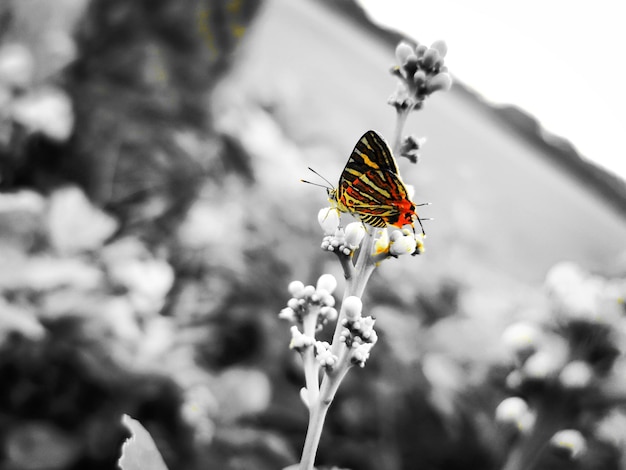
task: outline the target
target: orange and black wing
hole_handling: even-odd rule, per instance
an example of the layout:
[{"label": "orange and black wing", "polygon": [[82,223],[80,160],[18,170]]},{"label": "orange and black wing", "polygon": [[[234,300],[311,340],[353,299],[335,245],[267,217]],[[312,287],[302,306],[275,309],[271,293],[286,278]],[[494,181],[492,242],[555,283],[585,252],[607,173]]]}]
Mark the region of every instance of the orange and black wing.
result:
[{"label": "orange and black wing", "polygon": [[393,173],[398,174],[398,168],[390,148],[382,136],[371,129],[361,137],[353,150],[341,176],[340,181],[340,186],[344,177],[348,178],[355,177],[372,170],[385,170]]},{"label": "orange and black wing", "polygon": [[407,190],[397,174],[384,170],[370,170],[351,180],[347,178],[341,182],[338,195],[343,205],[352,213],[356,213],[363,222],[376,227],[384,227],[388,225],[396,225],[401,221],[403,226],[415,211],[415,206],[408,197]]}]

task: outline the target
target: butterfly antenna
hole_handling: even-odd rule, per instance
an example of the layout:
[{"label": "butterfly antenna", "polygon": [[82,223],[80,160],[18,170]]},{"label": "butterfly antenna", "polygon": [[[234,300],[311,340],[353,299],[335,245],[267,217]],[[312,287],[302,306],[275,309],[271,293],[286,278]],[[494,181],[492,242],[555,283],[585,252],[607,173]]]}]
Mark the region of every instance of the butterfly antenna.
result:
[{"label": "butterfly antenna", "polygon": [[323,176],[319,173],[310,167],[307,168],[323,180],[329,185],[331,189],[335,186]]},{"label": "butterfly antenna", "polygon": [[312,182],[302,179],[300,179],[301,182],[309,184],[320,187],[324,188],[328,190],[329,189],[333,189],[328,187],[327,186]]}]

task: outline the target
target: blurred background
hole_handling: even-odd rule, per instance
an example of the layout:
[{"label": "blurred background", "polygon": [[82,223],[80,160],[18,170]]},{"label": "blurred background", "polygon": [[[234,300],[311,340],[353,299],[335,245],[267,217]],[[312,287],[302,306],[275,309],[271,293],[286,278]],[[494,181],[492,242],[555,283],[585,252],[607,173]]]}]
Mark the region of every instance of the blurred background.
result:
[{"label": "blurred background", "polygon": [[[209,0],[3,0],[0,13],[0,469],[114,469],[127,431],[120,424],[121,413],[131,414],[151,432],[170,469],[279,469],[298,461],[308,419],[298,393],[303,381],[297,356],[288,349],[289,331],[276,317],[289,296],[285,286],[295,278],[311,284],[325,271],[343,279],[336,257],[319,250],[322,234],[316,220],[317,211],[327,204],[325,190],[300,183],[309,166],[336,182],[357,139],[370,128],[390,137],[396,118],[387,100],[397,85],[389,71],[402,30],[420,42],[446,38],[403,26],[407,5],[424,26],[430,21],[417,2],[363,8],[353,1]],[[623,356],[626,255],[626,188],[619,171],[581,157],[574,144],[545,130],[522,98],[495,95],[510,106],[488,102],[489,85],[461,72],[472,59],[453,49],[445,62],[457,80],[449,93],[436,94],[408,120],[405,132],[427,140],[417,165],[399,161],[404,181],[415,186],[415,201],[433,203],[421,210],[427,234],[425,255],[385,261],[373,276],[365,298],[367,313],[376,316],[380,338],[366,369],[351,371],[330,411],[317,463],[354,469],[572,468],[571,453],[545,450],[551,435],[562,428],[578,429],[586,439],[586,452],[575,468],[626,468]],[[514,395],[527,400],[537,421],[524,436],[502,428],[494,412],[502,400]],[[505,332],[518,323],[538,325],[524,337],[524,355]],[[493,50],[468,32],[477,69]],[[576,109],[600,129],[613,128],[615,120]],[[530,72],[527,60],[500,67],[522,77]],[[566,381],[562,372],[574,361],[588,372]],[[528,365],[526,360],[538,351],[557,361]],[[554,403],[568,403],[556,416],[540,419]],[[530,468],[516,455],[539,454]],[[457,20],[462,10],[446,12]]]}]

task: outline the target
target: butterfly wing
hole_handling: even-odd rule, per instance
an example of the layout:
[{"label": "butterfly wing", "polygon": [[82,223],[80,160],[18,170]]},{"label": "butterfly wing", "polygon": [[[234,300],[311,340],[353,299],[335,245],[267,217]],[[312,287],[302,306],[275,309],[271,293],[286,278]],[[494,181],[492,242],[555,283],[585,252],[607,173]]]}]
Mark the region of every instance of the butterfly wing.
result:
[{"label": "butterfly wing", "polygon": [[381,135],[371,129],[361,137],[353,150],[341,176],[334,198],[340,210],[344,210],[358,216],[362,222],[381,228],[390,225],[401,227],[407,224],[412,224],[415,214],[415,204],[410,200],[406,189],[399,175],[399,171],[391,150]]},{"label": "butterfly wing", "polygon": [[399,171],[391,150],[382,136],[375,131],[370,130],[360,138],[352,152],[341,176],[340,181],[340,186],[344,178],[358,177],[362,174],[372,170],[386,170],[398,174]]},{"label": "butterfly wing", "polygon": [[386,170],[370,170],[351,180],[347,178],[343,180],[338,192],[339,199],[347,211],[358,215],[362,221],[376,227],[384,227],[388,225],[402,226],[412,222],[415,211],[415,205],[409,198],[405,187],[397,174]]}]

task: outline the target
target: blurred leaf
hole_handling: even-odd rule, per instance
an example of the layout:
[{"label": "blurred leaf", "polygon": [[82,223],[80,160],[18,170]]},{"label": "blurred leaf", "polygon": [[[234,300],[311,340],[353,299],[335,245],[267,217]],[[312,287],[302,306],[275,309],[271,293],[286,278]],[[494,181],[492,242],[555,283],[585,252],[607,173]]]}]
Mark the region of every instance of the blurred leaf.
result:
[{"label": "blurred leaf", "polygon": [[9,468],[28,470],[53,470],[67,468],[77,459],[80,451],[79,444],[72,436],[56,426],[45,422],[35,422],[28,421],[12,427],[5,438],[4,446]]},{"label": "blurred leaf", "polygon": [[102,250],[102,255],[109,277],[114,284],[122,286],[128,291],[128,295],[134,308],[139,311],[149,314],[159,311],[162,307],[167,294],[172,287],[174,280],[174,272],[172,266],[163,260],[154,258],[143,244],[137,239],[127,237],[108,245]]},{"label": "blurred leaf", "polygon": [[11,305],[5,302],[4,299],[0,298],[0,310],[2,313],[0,316],[0,343],[4,343],[6,337],[10,334],[16,332],[23,336],[32,340],[41,340],[45,335],[45,329],[31,311],[18,306]]},{"label": "blurred leaf", "polygon": [[262,371],[248,368],[233,367],[224,371],[215,381],[213,390],[220,405],[220,416],[225,421],[234,421],[246,415],[253,415],[262,412],[269,406],[272,392],[272,385],[266,374]]},{"label": "blurred leaf", "polygon": [[119,467],[123,470],[167,470],[167,467],[152,438],[147,430],[136,420],[127,415],[123,415],[122,422],[130,431],[131,435],[125,442],[122,447],[122,454],[118,462]]},{"label": "blurred leaf", "polygon": [[44,256],[27,259],[18,259],[0,266],[0,288],[9,289],[28,289],[38,291],[46,291],[66,286],[86,290],[97,287],[102,282],[102,274],[97,268],[77,259],[61,259]]}]

